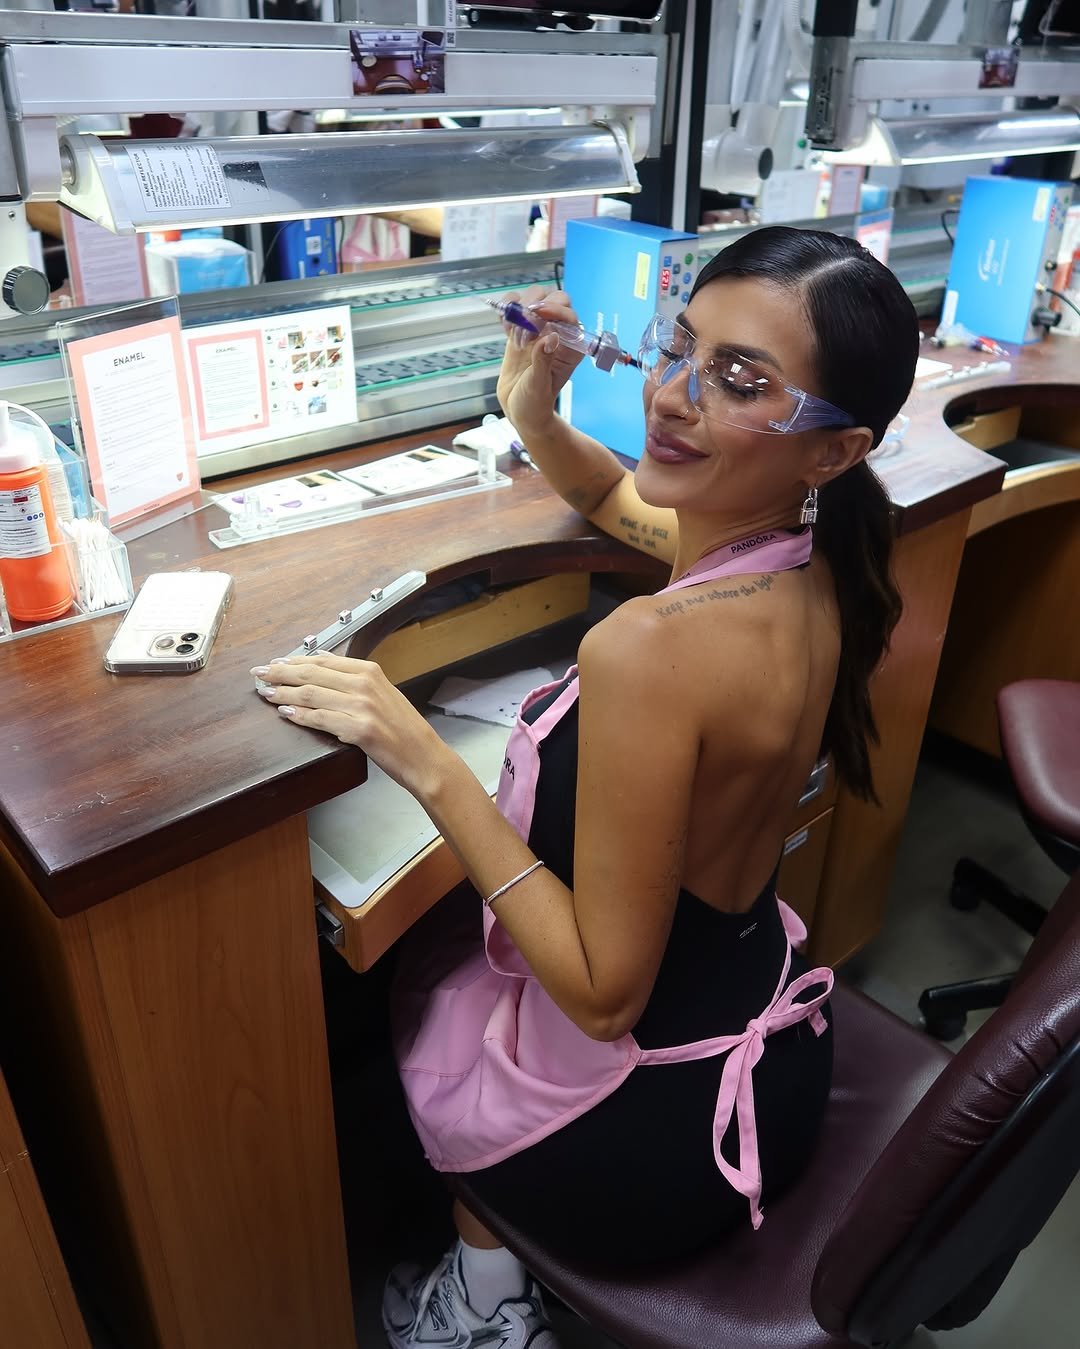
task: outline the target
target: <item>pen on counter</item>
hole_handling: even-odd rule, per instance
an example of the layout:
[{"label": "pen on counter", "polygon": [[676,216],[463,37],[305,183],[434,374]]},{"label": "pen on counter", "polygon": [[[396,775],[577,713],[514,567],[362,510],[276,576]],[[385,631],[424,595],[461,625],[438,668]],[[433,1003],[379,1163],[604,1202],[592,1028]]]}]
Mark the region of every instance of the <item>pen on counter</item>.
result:
[{"label": "pen on counter", "polygon": [[540,471],[538,467],[526,449],[522,442],[518,440],[511,441],[510,450],[514,457],[520,462],[526,466],[538,472]]},{"label": "pen on counter", "polygon": [[1009,354],[1007,349],[991,339],[981,336],[977,336],[972,340],[971,345],[972,349],[977,350],[985,354],[1003,357]]}]

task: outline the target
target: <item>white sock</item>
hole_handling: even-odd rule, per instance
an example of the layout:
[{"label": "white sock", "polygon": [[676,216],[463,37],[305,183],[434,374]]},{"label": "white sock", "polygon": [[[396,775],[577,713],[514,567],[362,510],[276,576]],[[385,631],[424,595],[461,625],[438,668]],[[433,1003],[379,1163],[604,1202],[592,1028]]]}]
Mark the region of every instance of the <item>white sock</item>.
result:
[{"label": "white sock", "polygon": [[459,1238],[457,1261],[458,1274],[470,1306],[485,1319],[490,1318],[503,1300],[521,1297],[527,1288],[528,1276],[522,1263],[506,1248],[483,1249],[472,1247]]}]

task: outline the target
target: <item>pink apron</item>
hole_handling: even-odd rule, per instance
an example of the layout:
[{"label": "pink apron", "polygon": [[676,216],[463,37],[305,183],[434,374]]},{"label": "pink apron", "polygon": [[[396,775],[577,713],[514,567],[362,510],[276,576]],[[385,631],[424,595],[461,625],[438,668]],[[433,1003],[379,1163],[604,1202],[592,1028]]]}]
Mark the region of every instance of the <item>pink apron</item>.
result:
[{"label": "pink apron", "polygon": [[[572,1022],[549,997],[491,910],[484,910],[484,944],[431,986],[406,989],[406,1032],[397,1045],[399,1068],[410,1113],[430,1163],[439,1171],[468,1172],[491,1166],[554,1133],[613,1093],[637,1065],[683,1062],[726,1054],[713,1123],[714,1157],[723,1176],[748,1199],[753,1227],[761,1225],[761,1183],[751,1075],[770,1034],[807,1019],[817,1035],[826,1028],[820,1008],[830,994],[834,976],[826,967],[808,971],[785,988],[793,946],[805,940],[806,930],[798,916],[778,899],[788,944],[773,999],[740,1033],[664,1049],[641,1050],[630,1033],[611,1043],[594,1040]],[[525,841],[529,837],[540,766],[539,746],[579,696],[575,667],[564,690],[531,726],[520,714],[510,737],[497,797],[498,808]],[[729,545],[709,555],[660,594],[734,575],[783,570],[803,565],[810,556],[813,541],[808,531],[795,535],[774,531]],[[733,1116],[737,1119],[738,1162],[731,1164],[720,1147]],[[529,693],[521,712],[564,683],[560,680]],[[821,990],[805,1002],[798,999],[814,987]]]}]

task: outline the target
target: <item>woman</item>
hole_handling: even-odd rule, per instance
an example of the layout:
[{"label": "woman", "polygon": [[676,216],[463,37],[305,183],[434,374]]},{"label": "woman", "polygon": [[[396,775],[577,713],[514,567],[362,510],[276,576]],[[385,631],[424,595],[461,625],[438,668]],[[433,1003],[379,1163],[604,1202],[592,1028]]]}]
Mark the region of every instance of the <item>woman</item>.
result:
[{"label": "woman", "polygon": [[[498,385],[501,404],[553,488],[592,522],[673,564],[669,593],[631,599],[586,635],[575,676],[529,697],[511,737],[496,810],[475,778],[372,664],[331,657],[269,667],[270,698],[291,719],[360,745],[424,805],[485,900],[485,947],[440,947],[410,967],[397,1049],[410,1112],[435,1167],[470,1172],[469,1185],[493,1210],[563,1251],[622,1262],[683,1254],[751,1217],[806,1166],[824,1110],[831,1076],[831,1036],[821,1010],[832,979],[827,969],[808,972],[791,951],[801,925],[774,897],[775,873],[792,812],[823,743],[848,789],[872,798],[869,746],[876,736],[867,688],[901,609],[889,572],[890,524],[885,494],[865,461],[909,393],[919,344],[914,310],[894,276],[851,240],[774,226],[741,238],[705,267],[680,321],[655,320],[642,343],[647,441],[636,473],[554,415],[554,399],[576,361],[550,333],[530,341],[513,332]],[[531,1278],[459,1202],[454,1211],[461,1239],[434,1272],[395,1271],[386,1290],[383,1319],[392,1345],[555,1346]],[[567,296],[537,299],[540,318],[573,320]]]}]

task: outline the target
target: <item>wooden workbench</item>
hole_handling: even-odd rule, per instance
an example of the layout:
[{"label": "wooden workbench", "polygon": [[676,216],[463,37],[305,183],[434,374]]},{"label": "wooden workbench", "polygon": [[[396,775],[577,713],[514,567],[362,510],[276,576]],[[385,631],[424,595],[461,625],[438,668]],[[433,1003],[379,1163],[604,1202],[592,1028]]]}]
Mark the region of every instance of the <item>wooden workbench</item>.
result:
[{"label": "wooden workbench", "polygon": [[[354,1345],[304,811],[364,780],[364,755],[281,722],[254,694],[248,668],[294,647],[317,615],[333,614],[406,569],[423,568],[432,585],[480,572],[497,584],[566,571],[647,571],[654,562],[597,533],[550,492],[539,475],[520,470],[512,487],[222,552],[207,543],[208,516],[193,515],[131,545],[135,575],[192,565],[229,570],[236,577],[236,597],[207,670],[190,679],[115,678],[101,664],[116,619],[90,622],[0,646],[0,672],[6,697],[0,755],[0,983],[7,1008],[27,1028],[17,1076],[38,1120],[54,1122],[51,1195],[89,1239],[95,1285],[126,1346],[177,1349],[343,1349]],[[906,610],[874,692],[883,748],[874,756],[881,812],[838,794],[812,934],[813,956],[842,959],[872,935],[880,921],[973,506],[1000,490],[1004,466],[948,431],[941,412],[958,393],[915,395],[905,444],[877,461],[898,509],[896,565]],[[1017,360],[1011,381],[1062,386],[1073,374],[1067,354],[1049,345]],[[416,438],[320,461],[349,464],[417,442]],[[408,603],[379,629],[365,631],[363,653],[415,610]]]}]

